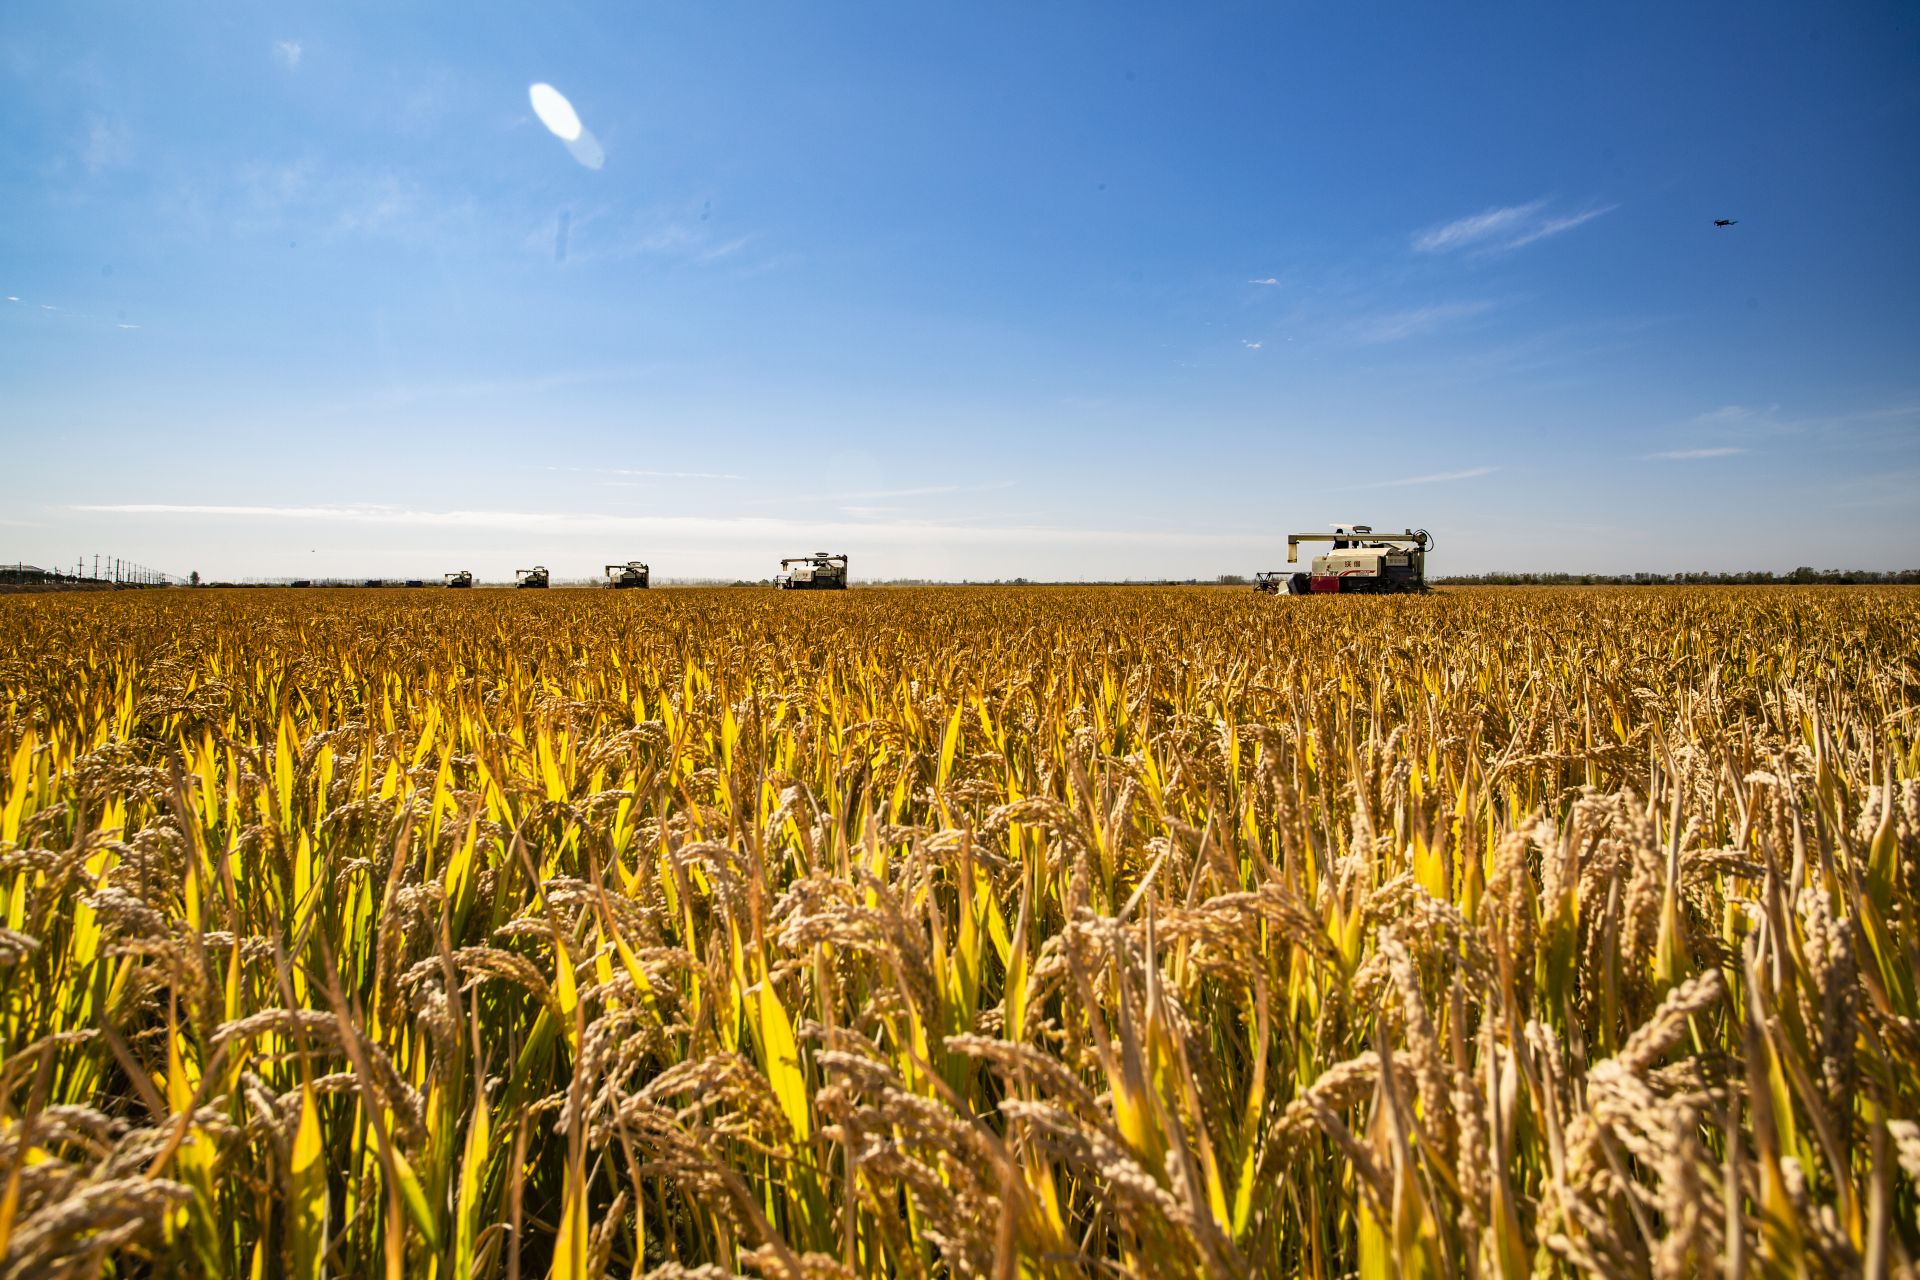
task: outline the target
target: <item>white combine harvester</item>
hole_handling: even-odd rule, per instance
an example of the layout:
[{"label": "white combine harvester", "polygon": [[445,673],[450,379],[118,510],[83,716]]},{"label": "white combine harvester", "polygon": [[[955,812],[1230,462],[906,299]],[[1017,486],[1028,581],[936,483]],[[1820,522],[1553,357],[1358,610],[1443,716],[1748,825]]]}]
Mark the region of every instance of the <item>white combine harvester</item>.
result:
[{"label": "white combine harvester", "polygon": [[782,574],[775,581],[780,590],[838,590],[847,588],[848,555],[821,551],[808,556],[788,558],[781,561]]},{"label": "white combine harvester", "polygon": [[1311,560],[1311,572],[1266,571],[1256,576],[1255,590],[1276,594],[1365,593],[1414,593],[1426,591],[1425,556],[1434,544],[1428,531],[1408,529],[1400,534],[1376,533],[1367,525],[1335,526],[1332,531],[1288,534],[1288,563],[1297,564],[1299,543],[1328,541],[1332,548]]},{"label": "white combine harvester", "polygon": [[632,561],[621,564],[610,564],[605,566],[605,574],[610,588],[619,589],[650,589],[650,568],[645,562]]}]

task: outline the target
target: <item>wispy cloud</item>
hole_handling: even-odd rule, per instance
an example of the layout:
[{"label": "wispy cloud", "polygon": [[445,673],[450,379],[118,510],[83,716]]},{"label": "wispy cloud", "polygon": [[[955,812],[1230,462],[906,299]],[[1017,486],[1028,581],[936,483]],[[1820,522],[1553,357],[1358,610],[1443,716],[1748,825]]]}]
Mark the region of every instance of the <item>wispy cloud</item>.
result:
[{"label": "wispy cloud", "polygon": [[[1729,424],[1748,421],[1756,416],[1757,411],[1750,407],[1737,404],[1729,404],[1694,416],[1693,423],[1704,425]],[[1770,414],[1779,406],[1773,406],[1764,412]]]},{"label": "wispy cloud", "polygon": [[1913,493],[1920,489],[1920,471],[1912,468],[1898,468],[1889,470],[1877,470],[1871,474],[1844,481],[1834,487],[1832,500],[1824,505],[1837,509],[1897,508],[1901,514],[1911,509]]},{"label": "wispy cloud", "polygon": [[1434,304],[1359,317],[1346,324],[1345,335],[1349,341],[1366,345],[1389,343],[1428,333],[1452,323],[1473,318],[1491,309],[1495,304],[1487,299]]},{"label": "wispy cloud", "polygon": [[1251,350],[1258,350],[1263,348],[1263,342],[1241,339],[1242,346]]},{"label": "wispy cloud", "polygon": [[[429,186],[404,169],[329,165],[309,155],[240,165],[234,175],[235,190],[225,203],[231,210],[232,228],[243,235],[270,235],[276,238],[322,241],[374,238],[441,251],[490,239],[507,228],[481,211],[467,195]],[[551,252],[551,222],[547,223],[548,247]]]},{"label": "wispy cloud", "polygon": [[690,479],[736,481],[743,480],[745,476],[734,473],[727,473],[621,468],[596,468],[572,466],[547,465],[544,470],[635,478],[658,479]]},{"label": "wispy cloud", "polygon": [[82,149],[81,157],[83,165],[90,174],[98,174],[107,170],[124,166],[132,159],[133,151],[130,134],[126,128],[117,122],[104,119],[95,119],[90,123],[87,139]]},{"label": "wispy cloud", "polygon": [[[643,259],[742,269],[742,256],[764,239],[759,231],[724,232],[713,222],[710,208],[685,202],[636,209],[615,204],[601,204],[567,210],[567,262],[576,264]],[[555,241],[552,215],[544,215],[523,234],[527,249],[553,257]]]},{"label": "wispy cloud", "polygon": [[63,322],[77,321],[92,324],[101,324],[112,323],[116,328],[124,330],[139,329],[141,325],[120,321],[108,321],[90,312],[76,311],[64,306],[48,303],[28,303],[16,295],[5,295],[6,302],[31,308],[60,317]]},{"label": "wispy cloud", "polygon": [[1909,399],[1873,407],[1842,411],[1783,416],[1779,403],[1756,407],[1732,403],[1688,418],[1685,428],[1706,430],[1727,438],[1750,442],[1761,439],[1817,433],[1843,433],[1858,439],[1884,438],[1910,443],[1920,443],[1920,400]]},{"label": "wispy cloud", "polygon": [[1573,229],[1618,207],[1614,205],[1596,206],[1570,214],[1548,214],[1548,200],[1541,199],[1518,205],[1492,208],[1418,233],[1413,237],[1412,248],[1418,252],[1436,254],[1469,249],[1492,251],[1511,250]]},{"label": "wispy cloud", "polygon": [[1544,206],[1544,201],[1535,201],[1524,205],[1491,208],[1482,213],[1462,218],[1416,235],[1412,246],[1416,251],[1431,253],[1446,252],[1480,243],[1497,236],[1508,234],[1535,217]]},{"label": "wispy cloud", "polygon": [[1013,487],[1016,481],[1007,480],[975,485],[951,484],[925,485],[892,489],[851,492],[832,495],[835,500],[850,500],[915,497],[968,492],[983,492],[1003,490]]},{"label": "wispy cloud", "polygon": [[1429,485],[1474,479],[1493,474],[1501,468],[1495,466],[1482,466],[1466,469],[1373,482],[1345,487],[1352,489],[1373,489]]},{"label": "wispy cloud", "polygon": [[1734,446],[1715,446],[1663,451],[1642,455],[1642,460],[1686,461],[1727,457],[1748,452],[1744,447]]},{"label": "wispy cloud", "polygon": [[294,40],[278,40],[273,47],[274,56],[289,70],[297,69],[301,62],[303,54],[303,47],[301,42]]},{"label": "wispy cloud", "polygon": [[1282,282],[1276,277],[1269,276],[1265,278],[1251,279],[1248,283],[1258,286],[1266,286],[1270,287],[1279,286]]},{"label": "wispy cloud", "polygon": [[755,239],[754,233],[718,241],[702,226],[677,221],[657,224],[639,231],[614,248],[614,256],[655,255],[684,257],[698,262],[712,262],[733,256],[746,247]]},{"label": "wispy cloud", "polygon": [[772,539],[839,539],[872,547],[876,540],[914,544],[1017,545],[1022,544],[1244,546],[1246,534],[1058,527],[1026,523],[984,524],[937,520],[831,521],[754,516],[638,516],[580,512],[537,512],[486,510],[425,510],[369,504],[287,506],[204,504],[127,503],[73,505],[66,509],[90,514],[347,525],[534,532],[558,536],[622,534],[709,540],[733,544],[756,544]]},{"label": "wispy cloud", "polygon": [[568,371],[535,376],[405,382],[373,389],[370,394],[354,399],[310,404],[294,416],[310,420],[321,420],[442,400],[522,396],[583,386],[622,382],[651,376],[648,368],[612,367]]},{"label": "wispy cloud", "polygon": [[1610,204],[1570,215],[1549,219],[1526,233],[1505,243],[1501,248],[1514,249],[1568,231],[1616,209],[1618,205]]},{"label": "wispy cloud", "polygon": [[1911,450],[1920,445],[1920,400],[1908,399],[1871,407],[1808,413],[1783,412],[1782,404],[1725,404],[1667,425],[1655,439],[1661,442],[1690,441],[1694,444],[1633,455],[1640,461],[1694,461],[1738,456],[1761,446],[1769,452],[1777,446],[1802,447],[1810,440],[1825,441],[1824,447],[1852,450]]}]

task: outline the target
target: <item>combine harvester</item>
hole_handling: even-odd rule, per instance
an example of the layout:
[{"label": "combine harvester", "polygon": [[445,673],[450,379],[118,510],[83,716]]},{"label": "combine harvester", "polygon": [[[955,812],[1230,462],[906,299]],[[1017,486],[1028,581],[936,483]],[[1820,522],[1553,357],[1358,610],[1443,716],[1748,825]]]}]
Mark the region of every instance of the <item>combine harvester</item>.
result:
[{"label": "combine harvester", "polygon": [[462,570],[444,575],[444,584],[446,588],[455,589],[471,589],[474,585],[474,576],[471,571]]},{"label": "combine harvester", "polygon": [[545,589],[549,587],[549,570],[544,566],[537,566],[533,568],[516,570],[516,587],[523,588]]},{"label": "combine harvester", "polygon": [[1300,542],[1329,541],[1332,549],[1312,559],[1310,572],[1264,571],[1257,574],[1254,590],[1274,594],[1369,593],[1417,593],[1426,591],[1425,556],[1434,544],[1428,531],[1409,529],[1400,534],[1375,533],[1369,525],[1334,526],[1333,531],[1288,534],[1288,563],[1297,563]]},{"label": "combine harvester", "polygon": [[833,554],[822,551],[809,556],[782,559],[781,564],[782,574],[775,580],[778,588],[788,590],[841,590],[847,587],[848,556],[844,554]]},{"label": "combine harvester", "polygon": [[637,561],[630,561],[623,564],[610,564],[605,567],[605,574],[608,580],[608,586],[615,589],[650,589],[650,570],[648,564]]}]

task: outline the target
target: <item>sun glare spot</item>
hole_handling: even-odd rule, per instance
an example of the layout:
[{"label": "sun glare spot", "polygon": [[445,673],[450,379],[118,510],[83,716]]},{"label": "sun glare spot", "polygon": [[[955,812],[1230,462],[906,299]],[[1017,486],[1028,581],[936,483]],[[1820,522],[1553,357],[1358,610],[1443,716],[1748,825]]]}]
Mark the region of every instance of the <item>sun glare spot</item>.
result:
[{"label": "sun glare spot", "polygon": [[533,110],[546,128],[564,142],[573,142],[580,138],[584,127],[569,100],[552,86],[543,82],[530,85],[529,97]]}]

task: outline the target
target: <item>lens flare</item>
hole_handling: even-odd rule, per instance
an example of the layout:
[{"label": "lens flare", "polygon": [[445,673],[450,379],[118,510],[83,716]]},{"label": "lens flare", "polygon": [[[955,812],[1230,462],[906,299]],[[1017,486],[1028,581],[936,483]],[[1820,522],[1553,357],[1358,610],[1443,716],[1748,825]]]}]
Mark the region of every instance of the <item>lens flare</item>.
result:
[{"label": "lens flare", "polygon": [[583,131],[583,125],[569,100],[551,85],[541,82],[530,86],[529,97],[533,110],[546,128],[562,141],[573,142],[579,139]]}]

